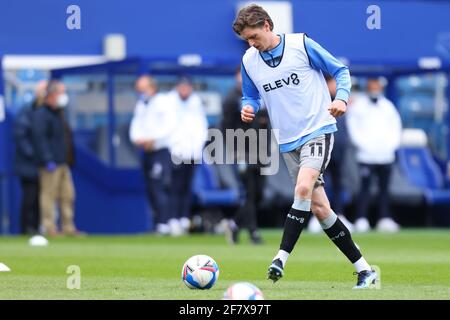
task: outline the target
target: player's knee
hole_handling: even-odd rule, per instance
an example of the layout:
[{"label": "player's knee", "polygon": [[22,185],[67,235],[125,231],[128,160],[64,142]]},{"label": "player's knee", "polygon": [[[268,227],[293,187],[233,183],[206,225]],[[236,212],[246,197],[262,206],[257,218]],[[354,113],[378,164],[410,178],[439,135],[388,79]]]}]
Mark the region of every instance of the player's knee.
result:
[{"label": "player's knee", "polygon": [[329,208],[325,205],[317,202],[313,202],[311,205],[311,210],[316,217],[321,221],[325,219],[329,216],[330,212],[331,209]]},{"label": "player's knee", "polygon": [[298,197],[302,199],[306,199],[310,198],[312,190],[311,191],[310,187],[305,184],[299,183],[298,183],[295,188],[295,193],[296,197]]}]

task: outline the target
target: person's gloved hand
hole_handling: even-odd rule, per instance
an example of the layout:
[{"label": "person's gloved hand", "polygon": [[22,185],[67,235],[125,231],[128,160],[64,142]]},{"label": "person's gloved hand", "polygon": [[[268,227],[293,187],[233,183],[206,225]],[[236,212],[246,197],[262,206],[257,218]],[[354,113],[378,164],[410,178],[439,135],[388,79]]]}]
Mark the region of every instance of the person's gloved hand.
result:
[{"label": "person's gloved hand", "polygon": [[50,172],[54,172],[52,171],[56,170],[57,166],[58,165],[54,162],[48,162],[46,165],[46,170]]}]

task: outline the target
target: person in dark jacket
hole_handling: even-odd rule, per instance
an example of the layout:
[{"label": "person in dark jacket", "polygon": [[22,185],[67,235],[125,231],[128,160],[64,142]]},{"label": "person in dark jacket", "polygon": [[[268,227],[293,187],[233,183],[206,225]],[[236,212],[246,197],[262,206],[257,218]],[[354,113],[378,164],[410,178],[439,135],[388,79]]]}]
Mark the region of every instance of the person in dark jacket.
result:
[{"label": "person in dark jacket", "polygon": [[36,234],[39,230],[40,218],[39,195],[40,190],[39,186],[38,169],[38,164],[36,158],[36,151],[33,143],[32,128],[33,115],[37,109],[43,102],[47,85],[47,81],[42,81],[38,83],[35,92],[35,98],[30,107],[24,107],[18,114],[14,126],[15,153],[14,172],[19,177],[22,191],[21,216],[20,220],[21,230],[22,234]]},{"label": "person in dark jacket", "polygon": [[[239,242],[239,233],[240,229],[245,228],[249,231],[250,237],[253,244],[258,244],[262,243],[262,239],[258,231],[257,220],[257,206],[262,196],[264,184],[264,176],[260,174],[260,164],[248,164],[248,161],[238,161],[249,158],[249,147],[246,143],[245,150],[245,155],[236,154],[240,151],[235,148],[234,153],[238,159],[234,159],[238,162],[237,169],[237,177],[242,187],[242,203],[236,211],[233,218],[229,222],[230,231],[229,234],[229,242],[235,244]],[[223,116],[221,125],[221,129],[225,137],[226,129],[241,129],[245,131],[249,129],[268,129],[269,122],[266,110],[262,110],[258,116],[257,121],[250,123],[243,123],[240,118],[241,111],[242,83],[241,71],[240,66],[236,71],[235,77],[236,81],[236,86],[229,92],[224,101],[223,106]],[[226,150],[227,153],[233,150]]]},{"label": "person in dark jacket", "polygon": [[[346,124],[346,115],[336,118],[336,125],[338,130],[334,134],[334,145],[327,171],[330,174],[325,177],[326,184],[331,179],[332,197],[330,200],[331,206],[339,216],[339,218],[351,233],[354,228],[353,224],[346,218],[344,209],[345,209],[342,199],[341,194],[344,189],[343,173],[345,161],[345,156],[350,145],[348,131]],[[334,78],[326,74],[325,78],[330,94],[332,102],[336,96],[336,82]],[[322,232],[322,228],[319,222],[315,217],[311,217],[310,221],[308,225],[308,230],[313,233],[317,233]]]},{"label": "person in dark jacket", "polygon": [[63,109],[68,103],[68,97],[65,91],[65,86],[59,81],[53,80],[48,83],[44,104],[35,112],[33,122],[33,133],[36,149],[36,156],[39,167],[40,191],[41,223],[44,233],[50,236],[54,236],[59,234],[55,219],[55,205],[58,201],[61,215],[62,232],[67,235],[80,235],[74,224],[74,204],[75,192],[71,174],[68,164],[68,152],[70,147],[67,143],[68,139],[68,135],[66,124],[63,117]]}]

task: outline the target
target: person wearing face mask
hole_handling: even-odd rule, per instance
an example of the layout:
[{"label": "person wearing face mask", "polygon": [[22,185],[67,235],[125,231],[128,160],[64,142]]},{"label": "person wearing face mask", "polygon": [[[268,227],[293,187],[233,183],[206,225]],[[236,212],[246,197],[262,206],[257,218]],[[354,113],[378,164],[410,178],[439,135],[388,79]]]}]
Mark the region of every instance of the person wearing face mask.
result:
[{"label": "person wearing face mask", "polygon": [[35,91],[35,97],[30,107],[23,107],[15,119],[14,127],[15,153],[14,169],[15,173],[20,179],[22,193],[21,214],[21,232],[24,234],[34,234],[38,233],[40,219],[39,196],[39,183],[38,166],[35,155],[36,150],[33,142],[32,129],[32,123],[33,115],[42,104],[44,99],[47,85],[47,81],[43,80],[37,84]]},{"label": "person wearing face mask", "polygon": [[36,150],[36,157],[39,167],[40,193],[41,223],[42,232],[49,236],[55,236],[60,235],[56,222],[55,211],[55,205],[59,203],[59,211],[61,215],[61,230],[63,235],[81,235],[74,223],[74,207],[75,191],[70,170],[68,164],[68,156],[71,146],[68,145],[68,138],[67,124],[63,117],[63,110],[67,105],[69,99],[65,91],[65,87],[63,83],[56,80],[51,80],[47,85],[45,97],[43,100],[43,105],[34,113],[32,128],[34,143]]},{"label": "person wearing face mask", "polygon": [[182,228],[183,232],[188,232],[190,225],[190,215],[192,192],[192,185],[194,174],[195,164],[202,160],[202,151],[208,135],[208,123],[201,98],[194,92],[192,83],[190,78],[186,76],[181,76],[178,80],[176,87],[169,94],[169,106],[176,112],[176,125],[171,137],[170,147],[173,163],[172,205],[175,216],[178,220]]},{"label": "person wearing face mask", "polygon": [[149,202],[152,209],[155,228],[157,233],[163,235],[170,234],[174,236],[181,234],[181,228],[177,220],[173,216],[170,199],[171,194],[172,172],[172,167],[169,149],[168,150],[169,137],[174,128],[175,122],[175,116],[173,110],[168,106],[166,94],[157,93],[157,84],[155,80],[148,75],[143,75],[136,80],[135,88],[139,98],[136,105],[129,132],[130,139],[136,147],[142,151],[142,159],[144,175],[146,183]]},{"label": "person wearing face mask", "polygon": [[360,189],[357,198],[355,228],[357,232],[366,232],[370,230],[370,226],[368,218],[368,209],[370,201],[370,188],[372,179],[376,178],[378,182],[378,195],[377,199],[378,213],[376,229],[383,232],[395,232],[399,230],[399,226],[393,219],[389,207],[389,182],[392,165],[395,161],[395,153],[400,145],[402,129],[401,118],[393,103],[383,96],[383,86],[378,78],[370,78],[367,82],[367,95],[360,96],[354,101],[349,110],[347,118],[350,139],[356,150],[356,158],[359,165]]}]

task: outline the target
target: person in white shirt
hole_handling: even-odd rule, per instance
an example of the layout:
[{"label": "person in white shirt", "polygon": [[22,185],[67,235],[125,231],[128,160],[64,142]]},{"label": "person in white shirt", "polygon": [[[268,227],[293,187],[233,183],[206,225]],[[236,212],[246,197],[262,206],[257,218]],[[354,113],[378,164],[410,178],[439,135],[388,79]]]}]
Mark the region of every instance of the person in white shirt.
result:
[{"label": "person in white shirt", "polygon": [[402,129],[401,118],[393,103],[383,96],[383,86],[378,78],[368,79],[367,86],[367,95],[362,95],[355,99],[348,111],[347,122],[350,138],[356,149],[356,158],[359,164],[360,190],[357,199],[357,209],[355,225],[356,232],[365,232],[371,229],[368,219],[368,209],[370,197],[370,187],[372,178],[376,177],[378,181],[378,220],[376,228],[380,231],[395,232],[399,230],[399,226],[392,218],[389,209],[389,182],[392,165],[395,161],[395,153],[400,144]]},{"label": "person in white shirt", "polygon": [[170,149],[173,161],[173,169],[172,204],[175,217],[179,220],[184,233],[188,231],[190,227],[190,215],[192,192],[192,185],[195,169],[195,164],[202,160],[202,154],[208,133],[208,123],[201,98],[193,92],[192,80],[185,76],[179,78],[176,88],[169,93],[170,107],[176,112],[176,123],[175,128],[171,136]]},{"label": "person in white shirt", "polygon": [[149,201],[153,213],[154,223],[156,227],[156,232],[162,234],[175,234],[179,233],[176,223],[173,216],[173,211],[170,204],[170,200],[172,177],[172,165],[170,153],[168,148],[170,140],[170,136],[174,129],[175,124],[175,113],[173,109],[169,107],[168,98],[165,94],[157,93],[157,85],[154,79],[147,74],[138,78],[135,86],[136,90],[139,95],[139,99],[136,105],[129,132],[130,139],[137,147],[143,151],[143,166]]}]

